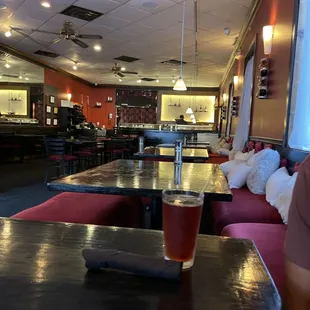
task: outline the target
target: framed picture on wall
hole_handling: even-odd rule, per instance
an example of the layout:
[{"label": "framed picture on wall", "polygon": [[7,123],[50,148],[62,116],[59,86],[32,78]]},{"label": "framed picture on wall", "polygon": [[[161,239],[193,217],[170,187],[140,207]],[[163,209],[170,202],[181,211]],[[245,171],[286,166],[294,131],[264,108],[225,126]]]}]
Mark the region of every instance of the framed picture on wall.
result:
[{"label": "framed picture on wall", "polygon": [[54,107],[53,109],[53,113],[56,114],[58,114],[58,107]]},{"label": "framed picture on wall", "polygon": [[55,97],[51,95],[50,96],[49,98],[51,99],[49,100],[51,104],[54,104],[55,102]]},{"label": "framed picture on wall", "polygon": [[46,107],[46,113],[51,113],[52,112],[51,107],[52,106],[48,105]]},{"label": "framed picture on wall", "polygon": [[54,118],[53,121],[53,125],[56,126],[58,125],[58,119]]},{"label": "framed picture on wall", "polygon": [[51,125],[51,118],[46,118],[46,125]]}]

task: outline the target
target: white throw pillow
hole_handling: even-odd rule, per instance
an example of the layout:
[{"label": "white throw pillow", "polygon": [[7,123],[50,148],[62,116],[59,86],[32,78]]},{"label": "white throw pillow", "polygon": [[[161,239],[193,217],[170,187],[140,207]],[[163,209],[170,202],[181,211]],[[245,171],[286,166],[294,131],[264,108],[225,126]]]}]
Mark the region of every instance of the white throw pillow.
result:
[{"label": "white throw pillow", "polygon": [[261,194],[259,195],[265,194],[266,190],[266,185],[268,180],[273,173],[279,168],[280,162],[280,156],[278,152],[270,149],[265,149],[259,153],[259,157],[254,161],[251,171],[248,176],[247,181],[247,185],[250,191],[255,194]]},{"label": "white throw pillow", "polygon": [[226,148],[221,148],[218,150],[218,154],[225,156],[228,156],[230,152],[230,150]]},{"label": "white throw pillow", "polygon": [[245,163],[240,163],[236,166],[229,172],[227,177],[229,186],[232,190],[232,188],[237,188],[237,189],[242,187],[246,184],[247,178],[252,168],[249,166],[244,162]]},{"label": "white throw pillow", "polygon": [[252,151],[245,153],[243,153],[240,151],[237,152],[234,158],[236,160],[242,160],[247,161],[255,154],[255,150],[252,150]]},{"label": "white throw pillow", "polygon": [[235,158],[235,156],[238,151],[236,151],[232,149],[229,154],[229,160],[234,160]]},{"label": "white throw pillow", "polygon": [[289,181],[290,181],[291,177],[285,167],[282,167],[273,173],[268,180],[267,184],[266,185],[266,198],[267,202],[269,202],[271,206],[274,206],[277,198],[283,191]]},{"label": "white throw pillow", "polygon": [[284,223],[287,224],[288,222],[288,218],[289,210],[292,198],[294,188],[297,176],[298,173],[295,173],[291,178],[290,176],[290,181],[286,183],[286,186],[283,191],[277,198],[274,206],[278,209],[278,211],[280,214]]},{"label": "white throw pillow", "polygon": [[257,153],[256,154],[254,149],[254,154],[248,159],[247,163],[249,166],[253,166],[256,160],[258,160],[260,157],[261,156],[264,154],[263,151],[261,151]]},{"label": "white throw pillow", "polygon": [[223,148],[230,150],[231,150],[232,146],[232,144],[230,143],[225,143],[223,146]]},{"label": "white throw pillow", "polygon": [[234,167],[235,167],[239,164],[243,162],[241,161],[231,160],[233,161],[228,161],[219,165],[225,176],[226,178],[228,174]]}]

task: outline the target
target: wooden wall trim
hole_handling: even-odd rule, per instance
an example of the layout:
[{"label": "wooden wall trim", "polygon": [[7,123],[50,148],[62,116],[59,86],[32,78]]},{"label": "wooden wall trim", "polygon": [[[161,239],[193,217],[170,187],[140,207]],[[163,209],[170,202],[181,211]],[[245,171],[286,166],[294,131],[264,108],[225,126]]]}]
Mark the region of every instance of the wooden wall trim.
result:
[{"label": "wooden wall trim", "polygon": [[268,143],[277,145],[281,145],[282,147],[283,141],[282,139],[274,139],[266,137],[252,136],[251,137],[250,135],[249,140],[259,141],[264,143]]}]

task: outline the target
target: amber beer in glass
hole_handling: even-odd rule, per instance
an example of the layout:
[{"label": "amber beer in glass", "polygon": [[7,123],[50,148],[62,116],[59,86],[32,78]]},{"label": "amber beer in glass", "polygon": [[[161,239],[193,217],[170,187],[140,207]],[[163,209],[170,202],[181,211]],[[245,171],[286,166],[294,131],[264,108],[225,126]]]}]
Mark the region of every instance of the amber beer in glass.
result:
[{"label": "amber beer in glass", "polygon": [[197,236],[199,231],[204,195],[198,192],[178,190],[166,190],[162,192],[163,214],[163,225],[164,235],[165,257],[166,259],[183,262],[183,269],[191,268],[194,262],[195,251],[196,249]]}]

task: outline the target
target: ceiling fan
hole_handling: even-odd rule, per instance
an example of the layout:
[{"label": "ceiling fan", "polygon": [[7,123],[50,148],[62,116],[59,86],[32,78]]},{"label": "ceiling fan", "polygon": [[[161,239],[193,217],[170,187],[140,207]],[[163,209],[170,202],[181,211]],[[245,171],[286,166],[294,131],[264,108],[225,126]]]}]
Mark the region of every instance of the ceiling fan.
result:
[{"label": "ceiling fan", "polygon": [[[60,35],[60,37],[54,40],[52,44],[56,43],[63,39],[68,40],[69,40],[83,48],[87,48],[90,46],[84,42],[78,39],[89,39],[93,40],[98,39],[102,39],[102,36],[100,35],[84,34],[80,34],[74,30],[72,22],[66,21],[63,26],[59,33],[40,30],[37,30],[31,29],[32,32],[36,32],[43,33],[47,34]],[[18,32],[23,29],[17,28],[13,28],[12,26],[12,30],[14,30]]]},{"label": "ceiling fan", "polygon": [[119,66],[116,62],[109,72],[111,72],[116,76],[120,77],[124,77],[126,74],[130,74],[137,75],[138,73],[139,72],[127,71],[126,71],[124,67]]}]

